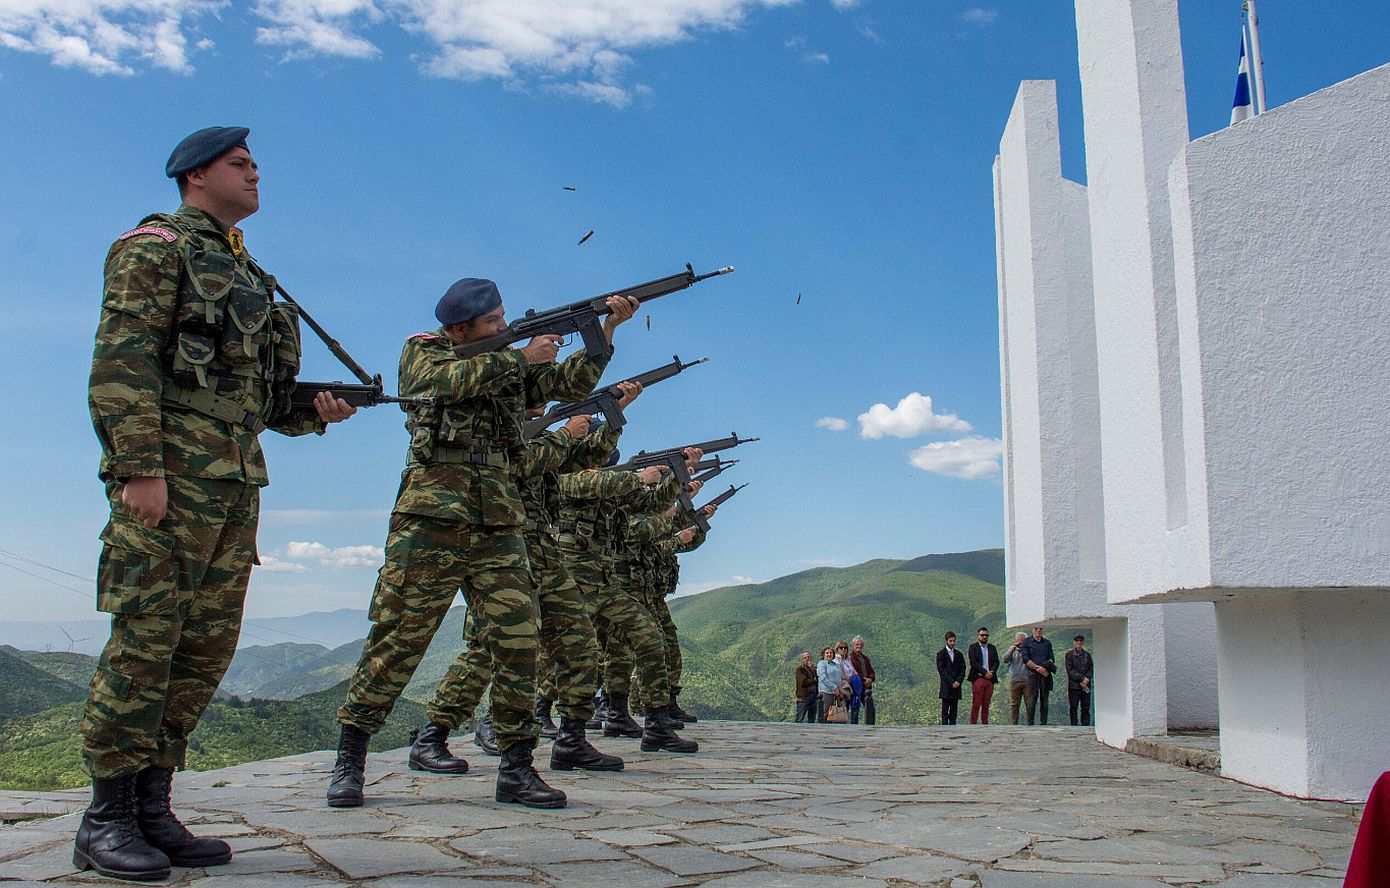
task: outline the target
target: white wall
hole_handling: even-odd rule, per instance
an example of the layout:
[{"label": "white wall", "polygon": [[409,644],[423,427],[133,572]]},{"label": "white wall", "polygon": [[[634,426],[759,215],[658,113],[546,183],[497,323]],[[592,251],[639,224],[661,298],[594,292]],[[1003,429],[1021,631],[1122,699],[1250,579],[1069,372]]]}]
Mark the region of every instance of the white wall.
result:
[{"label": "white wall", "polygon": [[1201,516],[1199,544],[1174,554],[1190,560],[1187,585],[1244,588],[1390,587],[1390,396],[1390,174],[1390,122],[1385,99],[1390,93],[1390,65],[1372,71],[1190,144],[1171,170],[1178,265],[1177,285],[1188,463],[1206,470],[1188,475],[1188,500]]},{"label": "white wall", "polygon": [[1298,796],[1361,801],[1390,761],[1390,737],[1384,729],[1385,714],[1390,708],[1390,690],[1373,656],[1390,635],[1390,614],[1375,593],[1302,593],[1274,591],[1215,604],[1221,642],[1219,661],[1222,679],[1220,690],[1222,771],[1225,776]]}]

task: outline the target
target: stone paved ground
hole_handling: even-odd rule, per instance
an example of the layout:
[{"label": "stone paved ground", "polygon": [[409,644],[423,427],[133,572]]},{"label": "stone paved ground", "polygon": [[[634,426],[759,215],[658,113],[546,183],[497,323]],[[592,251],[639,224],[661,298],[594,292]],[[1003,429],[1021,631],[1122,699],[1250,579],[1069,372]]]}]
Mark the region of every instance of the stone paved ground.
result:
[{"label": "stone paved ground", "polygon": [[[571,795],[566,810],[536,811],[492,802],[494,759],[469,755],[477,771],[462,777],[426,776],[405,769],[403,749],[370,757],[370,803],[357,810],[331,810],[322,803],[332,755],[317,753],[179,777],[176,797],[182,811],[204,833],[228,837],[238,854],[228,867],[173,871],[179,885],[320,888],[347,883],[385,888],[511,888],[521,885],[641,888],[694,885],[718,888],[883,888],[904,885],[994,888],[1134,888],[1169,885],[1220,885],[1229,888],[1339,888],[1360,812],[1356,806],[1296,800],[1099,746],[1088,733],[1060,728],[874,728],[716,722],[694,725],[686,733],[703,743],[698,755],[642,754],[634,741],[601,740],[602,748],[628,756],[628,770],[610,775],[547,776]],[[104,881],[74,874],[69,854],[77,814],[0,827],[0,880],[67,885]],[[43,794],[39,811],[60,810],[78,794]]]}]

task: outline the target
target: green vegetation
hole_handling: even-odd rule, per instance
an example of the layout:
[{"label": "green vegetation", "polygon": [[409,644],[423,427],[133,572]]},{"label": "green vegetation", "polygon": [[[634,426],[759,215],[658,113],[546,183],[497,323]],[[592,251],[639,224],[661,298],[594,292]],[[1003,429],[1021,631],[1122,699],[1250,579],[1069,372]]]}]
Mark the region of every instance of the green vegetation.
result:
[{"label": "green vegetation", "polygon": [[86,688],[51,674],[10,653],[0,651],[0,720],[38,712],[73,701],[84,699],[87,693]]},{"label": "green vegetation", "polygon": [[[227,699],[212,702],[190,740],[187,767],[196,770],[208,770],[245,762],[336,747],[339,729],[335,714],[345,695],[345,684],[291,701]],[[81,740],[78,730],[84,704],[74,702],[0,723],[0,789],[47,790],[85,785],[87,778],[81,769]],[[409,731],[425,721],[423,706],[404,699],[398,703],[381,732],[374,736],[370,749],[380,751],[406,745]]]},{"label": "green vegetation", "polygon": [[[916,558],[910,561],[875,560],[846,568],[816,568],[760,584],[722,588],[669,602],[681,634],[685,669],[682,705],[705,717],[762,720],[790,720],[794,712],[794,669],[802,649],[819,659],[821,648],[862,634],[877,675],[875,697],[880,724],[931,724],[939,721],[940,707],[935,659],[946,631],[956,631],[961,652],[973,641],[976,627],[988,626],[1001,655],[1012,641],[1012,631],[1004,626],[1003,552],[997,549]],[[991,722],[1008,720],[1008,679],[997,685],[991,708]],[[1053,723],[1066,712],[1065,680],[1056,681],[1051,701]],[[1073,631],[1050,629],[1059,663]],[[968,721],[969,691],[967,687],[960,704],[961,721]]]},{"label": "green vegetation", "polygon": [[[935,657],[947,629],[957,632],[962,653],[980,625],[988,626],[1001,653],[1012,641],[1012,632],[1004,625],[1003,552],[984,551],[926,556],[906,561],[880,559],[845,568],[817,568],[759,584],[722,588],[669,602],[681,633],[685,665],[682,705],[708,718],[785,721],[793,717],[793,670],[802,649],[818,658],[821,647],[862,634],[878,675],[875,691],[880,724],[933,724],[940,718]],[[241,649],[219,694],[206,713],[190,744],[189,767],[199,770],[334,747],[338,736],[336,712],[363,644],[360,639],[330,650],[320,645],[291,643]],[[78,654],[32,653],[0,648],[0,789],[46,789],[83,785],[78,728],[93,658]],[[423,705],[463,646],[464,608],[451,609],[384,730],[373,739],[374,751],[404,746],[409,730],[424,722]],[[1065,678],[1055,682],[1052,723],[1066,720]],[[995,691],[991,721],[1007,721],[1007,679]],[[1074,632],[1056,628],[1048,630],[1060,662]],[[969,689],[960,702],[960,720],[968,721]]]}]

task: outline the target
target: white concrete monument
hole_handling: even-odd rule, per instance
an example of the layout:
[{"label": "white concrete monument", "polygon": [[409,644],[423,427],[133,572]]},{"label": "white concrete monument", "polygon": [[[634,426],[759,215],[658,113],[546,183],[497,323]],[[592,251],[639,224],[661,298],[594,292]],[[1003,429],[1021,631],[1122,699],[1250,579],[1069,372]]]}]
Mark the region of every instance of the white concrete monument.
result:
[{"label": "white concrete monument", "polygon": [[1176,0],[1076,0],[1088,181],[1085,188],[1060,177],[1055,98],[1049,83],[1024,82],[1004,134],[995,171],[1004,407],[1009,621],[1095,625],[1097,736],[1117,746],[1135,734],[1213,723],[1218,686],[1223,772],[1230,777],[1302,796],[1360,800],[1390,760],[1390,735],[1379,729],[1390,691],[1376,670],[1378,642],[1390,635],[1390,346],[1390,117],[1384,114],[1390,67],[1378,69],[1189,144]]}]

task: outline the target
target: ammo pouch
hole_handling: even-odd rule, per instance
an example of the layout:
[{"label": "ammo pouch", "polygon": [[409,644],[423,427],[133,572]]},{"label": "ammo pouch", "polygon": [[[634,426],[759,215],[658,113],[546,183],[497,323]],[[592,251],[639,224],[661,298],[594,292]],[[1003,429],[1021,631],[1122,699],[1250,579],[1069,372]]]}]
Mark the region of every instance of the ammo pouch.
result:
[{"label": "ammo pouch", "polygon": [[301,361],[301,344],[298,309],[294,305],[283,302],[272,302],[269,307],[269,318],[271,338],[269,369],[270,391],[270,414],[273,418],[286,416],[290,411],[292,396]]}]

